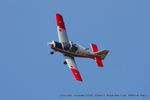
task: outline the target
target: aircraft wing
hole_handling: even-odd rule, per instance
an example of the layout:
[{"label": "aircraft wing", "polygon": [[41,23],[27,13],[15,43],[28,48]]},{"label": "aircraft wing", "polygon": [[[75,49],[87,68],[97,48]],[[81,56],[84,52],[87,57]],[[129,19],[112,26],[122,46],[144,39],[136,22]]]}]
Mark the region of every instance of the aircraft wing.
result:
[{"label": "aircraft wing", "polygon": [[78,69],[75,62],[74,57],[69,56],[65,55],[64,56],[69,67],[75,79],[79,81],[82,81],[82,78],[81,77]]},{"label": "aircraft wing", "polygon": [[57,30],[58,34],[59,42],[68,42],[68,38],[65,26],[63,19],[63,17],[59,14],[57,12],[56,16]]}]

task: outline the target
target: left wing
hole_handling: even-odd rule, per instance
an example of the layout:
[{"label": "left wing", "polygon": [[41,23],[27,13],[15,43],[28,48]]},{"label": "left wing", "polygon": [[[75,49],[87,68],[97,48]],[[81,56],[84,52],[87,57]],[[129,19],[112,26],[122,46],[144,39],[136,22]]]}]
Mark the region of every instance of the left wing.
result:
[{"label": "left wing", "polygon": [[58,34],[59,42],[68,42],[69,41],[68,38],[65,26],[63,19],[63,17],[59,14],[57,12],[56,16],[57,30]]},{"label": "left wing", "polygon": [[74,57],[69,56],[65,55],[64,56],[69,67],[75,79],[79,81],[82,81],[82,78],[81,77],[78,69],[75,62]]}]

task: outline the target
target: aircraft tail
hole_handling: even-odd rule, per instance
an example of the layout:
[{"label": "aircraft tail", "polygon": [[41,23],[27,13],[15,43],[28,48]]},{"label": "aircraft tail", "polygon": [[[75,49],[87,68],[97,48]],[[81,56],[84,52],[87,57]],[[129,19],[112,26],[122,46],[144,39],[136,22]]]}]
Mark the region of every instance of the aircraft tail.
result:
[{"label": "aircraft tail", "polygon": [[103,67],[102,59],[103,61],[104,59],[108,53],[110,51],[108,50],[104,50],[98,51],[97,45],[96,45],[92,43],[90,44],[91,46],[93,54],[94,52],[96,56],[93,58],[96,60],[97,66],[99,66]]}]

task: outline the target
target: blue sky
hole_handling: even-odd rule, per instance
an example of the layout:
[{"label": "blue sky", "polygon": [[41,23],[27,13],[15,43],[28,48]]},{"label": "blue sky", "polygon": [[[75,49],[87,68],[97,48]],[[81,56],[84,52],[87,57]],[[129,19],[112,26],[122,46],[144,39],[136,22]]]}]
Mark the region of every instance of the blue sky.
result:
[{"label": "blue sky", "polygon": [[[0,20],[0,43],[1,47],[0,58],[1,59],[0,66],[0,100],[77,100],[101,100],[99,99],[108,100],[148,100],[150,95],[150,65],[149,61],[150,55],[150,47],[149,45],[150,41],[149,37],[150,29],[150,0],[2,0],[0,3],[0,13],[1,11]],[[100,49],[109,49],[110,52],[104,61],[104,68],[97,67],[94,60],[82,58],[76,58],[77,65],[82,77],[83,82],[79,82],[75,80],[71,72],[67,66],[63,64],[65,58],[59,53],[55,53],[55,55],[51,55],[48,53],[52,50],[47,45],[47,41],[58,40],[56,26],[55,13],[59,13],[63,15],[69,39],[74,42],[82,45],[82,46],[90,48],[90,43],[96,43]],[[102,97],[78,97],[74,96],[70,97],[62,97],[61,94],[93,94],[91,95],[100,94],[146,94],[146,97],[128,97],[130,96],[122,97],[110,97],[106,96]]]}]

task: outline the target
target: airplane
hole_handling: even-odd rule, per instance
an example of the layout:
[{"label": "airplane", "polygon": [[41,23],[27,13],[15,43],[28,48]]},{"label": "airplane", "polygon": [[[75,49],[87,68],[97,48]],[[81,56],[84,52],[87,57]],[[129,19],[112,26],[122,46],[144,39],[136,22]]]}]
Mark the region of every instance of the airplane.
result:
[{"label": "airplane", "polygon": [[66,30],[62,15],[61,15],[57,13],[56,14],[56,20],[58,36],[59,42],[56,41],[48,42],[48,45],[50,45],[50,48],[54,50],[49,54],[54,54],[55,50],[57,52],[59,52],[63,54],[65,59],[64,64],[67,64],[69,67],[75,79],[81,82],[82,81],[83,81],[80,74],[75,61],[74,57],[78,57],[91,58],[95,60],[96,60],[97,66],[103,67],[102,59],[103,60],[104,60],[109,51],[110,50],[104,50],[98,51],[98,48],[96,44],[92,43],[90,45],[92,49],[92,51],[88,51],[90,50],[87,48],[85,48],[78,44],[74,43],[70,41],[69,41]]}]

